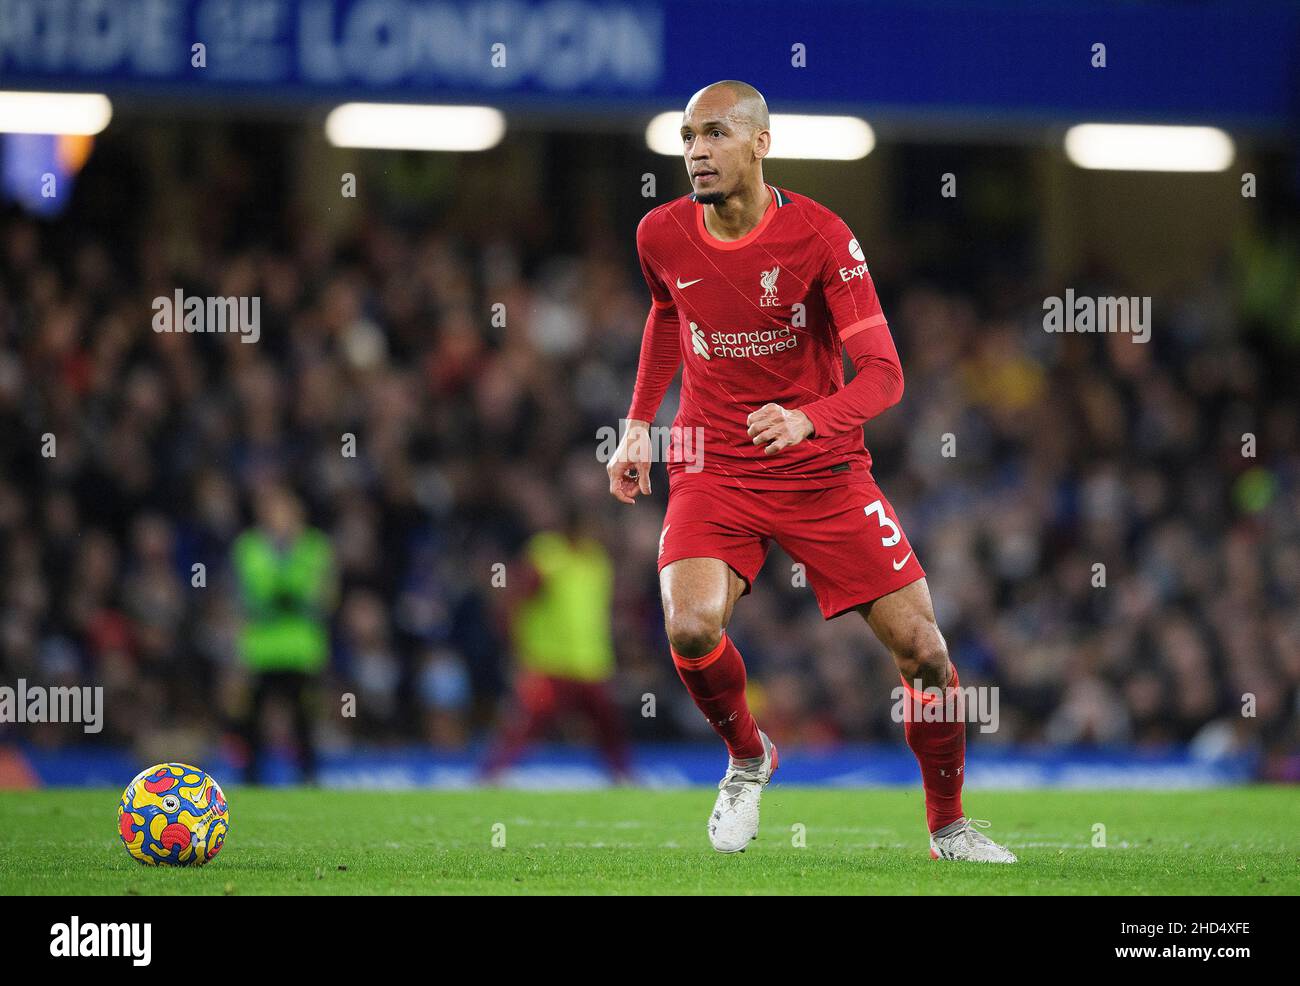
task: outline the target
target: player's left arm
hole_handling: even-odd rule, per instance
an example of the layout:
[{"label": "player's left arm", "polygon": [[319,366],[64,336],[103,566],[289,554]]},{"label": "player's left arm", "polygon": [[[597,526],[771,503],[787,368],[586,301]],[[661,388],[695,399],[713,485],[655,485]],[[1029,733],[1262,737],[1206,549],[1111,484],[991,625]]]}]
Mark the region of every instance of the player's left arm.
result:
[{"label": "player's left arm", "polygon": [[793,409],[769,403],[748,416],[749,432],[755,444],[767,444],[765,452],[770,455],[814,435],[825,436],[850,432],[900,401],[904,387],[901,365],[871,278],[857,242],[843,221],[836,217],[822,229],[822,240],[826,249],[820,278],[832,328],[855,365],[855,377],[836,393]]}]

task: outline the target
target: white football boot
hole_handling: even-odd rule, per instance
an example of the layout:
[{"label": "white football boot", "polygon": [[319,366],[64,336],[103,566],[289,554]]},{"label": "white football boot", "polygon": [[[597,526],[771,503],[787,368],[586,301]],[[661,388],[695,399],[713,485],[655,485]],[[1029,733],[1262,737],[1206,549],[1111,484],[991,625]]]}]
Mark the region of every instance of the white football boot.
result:
[{"label": "white football boot", "polygon": [[764,749],[764,756],[756,764],[747,764],[729,760],[728,771],[720,783],[718,796],[708,823],[708,833],[714,849],[723,853],[743,852],[751,840],[756,839],[759,826],[759,810],[762,791],[779,765],[778,751],[771,740],[759,730]]},{"label": "white football boot", "polygon": [[964,818],[930,835],[930,856],[935,859],[991,863],[1017,863],[1017,857],[1004,847],[992,841],[979,830],[991,827],[991,822],[983,820]]}]

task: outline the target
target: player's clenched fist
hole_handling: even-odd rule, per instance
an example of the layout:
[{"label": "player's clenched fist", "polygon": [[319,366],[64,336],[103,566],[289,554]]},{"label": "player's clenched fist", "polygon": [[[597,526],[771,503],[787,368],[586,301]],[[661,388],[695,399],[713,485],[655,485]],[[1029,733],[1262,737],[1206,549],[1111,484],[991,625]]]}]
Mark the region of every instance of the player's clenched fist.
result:
[{"label": "player's clenched fist", "polygon": [[650,438],[648,422],[629,420],[627,430],[607,467],[610,483],[610,493],[621,502],[632,504],[638,493],[649,495],[651,491],[650,476]]},{"label": "player's clenched fist", "polygon": [[814,429],[810,419],[802,411],[785,409],[778,404],[768,403],[750,414],[747,419],[748,433],[755,445],[766,445],[765,454],[770,455],[797,444],[812,434]]}]

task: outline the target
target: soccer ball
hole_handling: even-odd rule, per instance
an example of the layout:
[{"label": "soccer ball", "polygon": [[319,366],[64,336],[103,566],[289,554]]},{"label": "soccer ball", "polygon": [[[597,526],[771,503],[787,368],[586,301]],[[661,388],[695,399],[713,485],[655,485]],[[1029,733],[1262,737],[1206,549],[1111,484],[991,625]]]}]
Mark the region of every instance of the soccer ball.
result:
[{"label": "soccer ball", "polygon": [[143,865],[200,866],[214,858],[222,847],[229,827],[229,808],[223,792],[215,780],[199,768],[179,763],[166,763],[150,767],[140,773],[124,791],[119,805],[118,818],[119,834],[129,854]]}]

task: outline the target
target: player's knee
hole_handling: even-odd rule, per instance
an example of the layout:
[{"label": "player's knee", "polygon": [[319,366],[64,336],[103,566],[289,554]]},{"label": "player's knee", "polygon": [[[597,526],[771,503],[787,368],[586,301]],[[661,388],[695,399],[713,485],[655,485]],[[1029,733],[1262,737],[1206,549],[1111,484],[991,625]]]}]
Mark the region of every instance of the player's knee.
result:
[{"label": "player's knee", "polygon": [[716,615],[698,611],[685,611],[671,614],[666,620],[666,629],[670,645],[674,652],[684,657],[695,658],[702,657],[717,647],[721,640],[723,630],[720,618]]},{"label": "player's knee", "polygon": [[894,655],[899,672],[909,683],[919,679],[925,688],[942,687],[949,682],[949,658],[945,642],[937,628],[930,623],[920,627],[907,639],[906,643],[897,648]]}]

